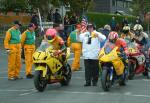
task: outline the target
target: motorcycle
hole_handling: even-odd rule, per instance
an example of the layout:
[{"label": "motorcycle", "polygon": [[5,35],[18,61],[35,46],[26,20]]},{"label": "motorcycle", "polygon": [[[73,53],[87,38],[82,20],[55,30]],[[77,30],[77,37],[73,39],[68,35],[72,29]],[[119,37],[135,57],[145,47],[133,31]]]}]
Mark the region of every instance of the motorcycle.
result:
[{"label": "motorcycle", "polygon": [[[128,63],[129,69],[129,77],[127,77],[131,80],[134,78],[135,74],[140,74],[142,73],[143,75],[148,77],[149,79],[150,77],[150,69],[148,65],[150,64],[145,62],[149,61],[146,59],[149,59],[149,55],[147,56],[144,55],[142,51],[143,47],[140,45],[133,42],[134,43],[130,43],[128,46],[129,56],[128,60],[129,58],[129,65]],[[144,51],[147,55],[148,53]]]},{"label": "motorcycle", "polygon": [[70,53],[70,49],[67,49],[66,58],[64,62],[63,60],[63,64],[59,58],[60,54],[57,56],[56,56],[53,54],[57,51],[54,51],[52,46],[48,45],[46,47],[46,45],[44,46],[40,46],[33,55],[33,61],[35,68],[34,81],[34,85],[36,89],[40,92],[43,92],[45,89],[48,83],[49,84],[55,83],[59,83],[63,86],[65,86],[69,85],[69,83],[71,79],[72,74],[70,65],[67,63],[67,59],[69,58]]},{"label": "motorcycle", "polygon": [[[99,56],[100,66],[102,70],[101,77],[101,81],[102,87],[104,91],[109,91],[112,85],[120,83],[119,84],[120,86],[124,85],[127,79],[128,71],[127,69],[126,69],[121,57],[120,58],[121,53],[117,51],[118,47],[117,47],[113,44],[111,43],[107,43],[110,45],[105,45],[100,52]],[[121,75],[121,80],[120,78]]]}]

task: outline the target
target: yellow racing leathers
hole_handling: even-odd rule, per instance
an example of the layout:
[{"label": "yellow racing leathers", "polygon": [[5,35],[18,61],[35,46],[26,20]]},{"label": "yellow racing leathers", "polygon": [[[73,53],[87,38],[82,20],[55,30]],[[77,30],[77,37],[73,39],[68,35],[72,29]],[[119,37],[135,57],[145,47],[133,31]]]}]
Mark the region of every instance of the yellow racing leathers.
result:
[{"label": "yellow racing leathers", "polygon": [[14,78],[18,78],[20,73],[21,65],[21,45],[20,41],[21,33],[19,29],[16,29],[13,27],[9,29],[6,33],[6,35],[4,41],[4,46],[7,51],[9,51],[8,54],[8,79]]},{"label": "yellow racing leathers", "polygon": [[32,32],[27,29],[22,35],[21,40],[22,47],[24,48],[24,52],[25,58],[26,70],[25,68],[26,72],[26,76],[32,74],[32,65],[33,63],[32,56],[35,51],[35,32],[34,31]]},{"label": "yellow racing leathers", "polygon": [[69,47],[70,45],[74,53],[74,59],[71,67],[73,71],[75,71],[79,70],[80,66],[80,58],[82,50],[82,45],[80,41],[79,43],[76,39],[77,34],[78,36],[77,31],[76,29],[75,31],[71,32],[70,36],[69,37],[67,42],[69,43],[67,43]]}]

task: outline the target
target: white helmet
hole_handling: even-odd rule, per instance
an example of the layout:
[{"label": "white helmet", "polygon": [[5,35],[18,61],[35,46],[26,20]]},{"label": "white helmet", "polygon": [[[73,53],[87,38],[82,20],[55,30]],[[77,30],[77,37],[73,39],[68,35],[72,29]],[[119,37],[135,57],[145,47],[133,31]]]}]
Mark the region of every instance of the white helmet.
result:
[{"label": "white helmet", "polygon": [[128,34],[130,30],[130,26],[124,26],[122,31],[124,34]]},{"label": "white helmet", "polygon": [[124,25],[123,30],[127,30],[130,31],[130,27],[129,26],[125,26]]},{"label": "white helmet", "polygon": [[143,29],[142,25],[138,24],[136,24],[133,29],[135,31],[143,31]]}]

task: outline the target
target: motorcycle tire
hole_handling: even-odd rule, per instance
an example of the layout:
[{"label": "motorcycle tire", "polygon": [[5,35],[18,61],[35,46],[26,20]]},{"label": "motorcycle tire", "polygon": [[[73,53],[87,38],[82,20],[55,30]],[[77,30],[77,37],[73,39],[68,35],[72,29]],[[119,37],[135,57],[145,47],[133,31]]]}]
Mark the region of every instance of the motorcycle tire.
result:
[{"label": "motorcycle tire", "polygon": [[[103,90],[105,91],[109,91],[110,87],[110,83],[111,85],[110,80],[110,76],[108,70],[110,68],[106,67],[101,68],[103,69],[102,72],[101,82]],[[108,79],[109,79],[109,80],[108,81]]]},{"label": "motorcycle tire", "polygon": [[148,76],[148,71],[146,71],[142,73],[144,77],[145,76]]},{"label": "motorcycle tire", "polygon": [[42,71],[35,71],[34,76],[34,85],[36,89],[40,92],[43,92],[45,89],[47,84],[46,80],[43,79],[42,75]]},{"label": "motorcycle tire", "polygon": [[66,69],[66,73],[64,75],[64,79],[60,82],[61,86],[68,86],[70,82],[72,75],[72,73],[71,68],[69,64],[66,64],[65,69]]},{"label": "motorcycle tire", "polygon": [[128,66],[129,70],[129,74],[128,78],[129,80],[133,80],[133,79],[135,75],[135,69],[134,68],[135,64],[131,62],[131,64],[130,62]]}]

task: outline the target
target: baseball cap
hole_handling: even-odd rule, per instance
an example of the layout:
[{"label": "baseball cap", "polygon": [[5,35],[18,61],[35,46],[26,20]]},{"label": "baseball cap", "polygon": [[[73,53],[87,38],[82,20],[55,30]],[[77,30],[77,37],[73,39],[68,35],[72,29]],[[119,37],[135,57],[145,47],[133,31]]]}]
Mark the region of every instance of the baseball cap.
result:
[{"label": "baseball cap", "polygon": [[22,24],[17,20],[16,20],[12,23],[16,24],[20,26],[22,26]]}]

